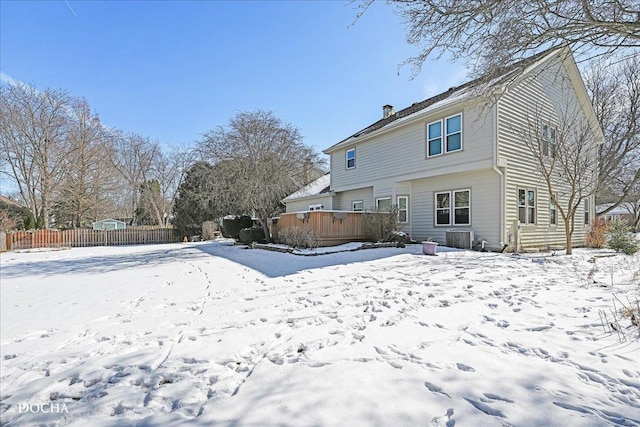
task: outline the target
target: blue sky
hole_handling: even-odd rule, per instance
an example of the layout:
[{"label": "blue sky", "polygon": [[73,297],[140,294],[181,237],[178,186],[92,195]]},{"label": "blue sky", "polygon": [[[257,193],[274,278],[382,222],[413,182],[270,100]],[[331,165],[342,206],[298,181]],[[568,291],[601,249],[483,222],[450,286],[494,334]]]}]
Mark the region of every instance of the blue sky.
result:
[{"label": "blue sky", "polygon": [[398,66],[417,51],[405,42],[404,29],[390,6],[377,2],[354,24],[356,9],[345,1],[156,1],[70,1],[0,1],[0,69],[3,81],[11,78],[43,88],[61,88],[76,96],[85,98],[108,126],[150,137],[167,145],[192,145],[208,130],[225,123],[238,111],[270,110],[283,120],[299,128],[306,143],[321,151],[382,117],[382,105],[389,103],[400,109],[466,80],[464,67],[443,61],[426,63],[421,74],[411,80],[411,68]]}]

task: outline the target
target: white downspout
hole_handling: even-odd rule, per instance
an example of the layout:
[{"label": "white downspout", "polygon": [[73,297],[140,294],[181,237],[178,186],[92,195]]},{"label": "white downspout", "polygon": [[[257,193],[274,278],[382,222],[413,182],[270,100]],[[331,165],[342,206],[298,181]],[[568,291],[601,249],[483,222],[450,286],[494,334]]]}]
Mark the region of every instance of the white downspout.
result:
[{"label": "white downspout", "polygon": [[498,102],[497,100],[493,110],[493,145],[494,143],[493,152],[493,169],[500,177],[500,228],[499,232],[500,244],[503,247],[507,239],[505,239],[506,227],[505,219],[506,217],[506,203],[505,199],[506,189],[505,175],[498,166]]}]

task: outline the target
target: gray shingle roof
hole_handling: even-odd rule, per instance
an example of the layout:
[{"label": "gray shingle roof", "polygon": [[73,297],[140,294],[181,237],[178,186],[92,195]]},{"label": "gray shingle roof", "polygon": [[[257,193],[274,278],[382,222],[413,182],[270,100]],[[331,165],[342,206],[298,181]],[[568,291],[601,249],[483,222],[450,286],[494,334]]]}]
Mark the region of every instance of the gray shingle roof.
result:
[{"label": "gray shingle roof", "polygon": [[367,135],[388,125],[399,119],[406,117],[423,110],[441,101],[445,100],[455,94],[459,94],[467,89],[473,88],[477,86],[485,85],[484,90],[497,86],[521,74],[527,67],[555,50],[559,50],[559,47],[554,47],[517,62],[512,65],[501,68],[490,74],[485,75],[448,90],[444,92],[419,102],[414,103],[410,106],[399,111],[386,118],[377,121],[352,135],[324,150],[325,153],[349,140]]}]

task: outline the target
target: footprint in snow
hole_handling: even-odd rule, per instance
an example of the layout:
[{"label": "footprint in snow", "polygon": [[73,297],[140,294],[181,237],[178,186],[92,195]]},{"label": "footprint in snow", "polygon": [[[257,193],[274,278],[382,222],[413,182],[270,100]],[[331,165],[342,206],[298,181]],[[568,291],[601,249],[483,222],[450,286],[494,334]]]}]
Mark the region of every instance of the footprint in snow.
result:
[{"label": "footprint in snow", "polygon": [[500,411],[496,409],[494,409],[484,403],[471,399],[465,397],[464,399],[480,411],[488,415],[499,417],[501,418],[505,418],[505,415]]},{"label": "footprint in snow", "polygon": [[441,394],[449,398],[451,398],[451,396],[442,390],[442,388],[433,384],[429,382],[425,382],[424,384],[426,388],[430,391],[434,393]]},{"label": "footprint in snow", "polygon": [[457,368],[462,371],[469,372],[475,372],[475,369],[472,367],[462,363],[456,363]]}]

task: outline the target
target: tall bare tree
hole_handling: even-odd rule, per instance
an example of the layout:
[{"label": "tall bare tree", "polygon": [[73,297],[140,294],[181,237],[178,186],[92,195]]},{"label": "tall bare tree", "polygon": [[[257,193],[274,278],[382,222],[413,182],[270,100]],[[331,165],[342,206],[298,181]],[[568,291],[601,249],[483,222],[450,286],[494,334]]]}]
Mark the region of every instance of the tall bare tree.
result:
[{"label": "tall bare tree", "polygon": [[115,185],[115,177],[113,169],[108,161],[108,144],[112,133],[103,125],[84,99],[75,99],[69,109],[69,122],[67,136],[72,152],[66,158],[65,170],[56,207],[56,217],[59,223],[64,220],[73,227],[79,227],[85,225],[89,222],[98,220],[100,216],[105,216],[108,206],[113,202],[109,200],[110,191]]},{"label": "tall bare tree", "polygon": [[605,135],[605,143],[599,148],[599,178],[600,184],[599,199],[611,202],[600,214],[606,213],[625,201],[640,183],[640,57],[618,57],[613,59],[601,60],[594,62],[586,76],[585,82],[595,111]]},{"label": "tall bare tree", "polygon": [[527,113],[527,126],[517,130],[533,157],[537,169],[541,175],[549,196],[564,224],[566,243],[566,255],[572,255],[572,237],[575,230],[576,217],[585,200],[596,194],[598,171],[597,153],[598,147],[594,138],[594,124],[587,121],[583,114],[580,105],[572,107],[568,106],[558,112],[557,122],[550,123],[539,107]]},{"label": "tall bare tree", "polygon": [[[470,1],[450,0],[424,0],[418,1],[396,0],[387,2],[392,4],[405,25],[407,42],[418,47],[418,54],[407,61],[417,74],[425,61],[430,58],[438,59],[448,52],[453,60],[467,60],[472,64],[476,75],[486,75],[497,69],[550,47],[563,44],[568,45],[577,56],[590,56],[609,53],[622,49],[640,47],[640,3],[636,0],[540,0],[534,1],[474,0]],[[363,0],[358,2],[359,18],[375,0]]]},{"label": "tall bare tree", "polygon": [[111,153],[109,157],[113,166],[124,181],[124,187],[125,196],[128,200],[127,216],[135,223],[135,213],[137,209],[139,188],[147,180],[154,161],[160,152],[159,144],[137,134],[132,133],[130,134],[119,134],[114,137],[111,149]]},{"label": "tall bare tree", "polygon": [[276,117],[272,112],[258,110],[253,112],[242,112],[231,118],[226,128],[221,126],[204,134],[203,138],[198,145],[199,152],[214,165],[224,161],[224,170],[228,181],[232,182],[234,191],[229,197],[236,198],[236,204],[244,211],[239,213],[254,215],[262,225],[266,240],[271,240],[268,227],[270,218],[282,211],[281,199],[297,189],[304,183],[305,171],[305,162],[319,163],[318,155],[309,147],[302,143],[302,138],[298,129]]},{"label": "tall bare tree", "polygon": [[148,180],[142,185],[140,194],[142,202],[152,218],[154,223],[164,227],[168,226],[173,203],[176,197],[178,189],[184,177],[190,162],[190,154],[188,150],[178,148],[174,148],[168,153],[159,151],[154,158],[150,169],[146,175]]},{"label": "tall bare tree", "polygon": [[3,172],[15,180],[24,203],[28,206],[33,216],[47,229],[50,224],[50,212],[54,202],[54,196],[59,189],[67,157],[74,151],[67,138],[69,118],[67,113],[71,100],[70,96],[64,91],[48,89],[39,92],[35,87],[19,83],[0,86],[0,114],[2,118],[0,125],[0,149],[2,150]]}]

